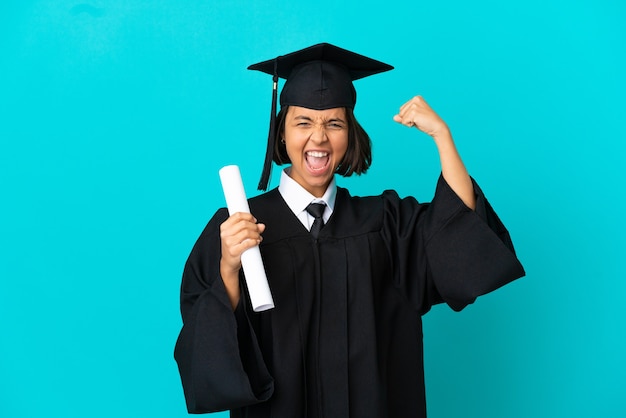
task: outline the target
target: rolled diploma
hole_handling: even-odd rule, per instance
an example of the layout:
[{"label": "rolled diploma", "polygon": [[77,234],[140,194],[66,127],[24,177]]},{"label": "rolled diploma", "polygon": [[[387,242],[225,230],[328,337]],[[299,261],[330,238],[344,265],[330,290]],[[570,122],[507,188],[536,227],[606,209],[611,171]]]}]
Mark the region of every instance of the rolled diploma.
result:
[{"label": "rolled diploma", "polygon": [[[259,247],[255,246],[245,251],[241,256],[241,260],[245,278],[252,305],[255,312],[259,312],[274,308],[274,302],[269,287],[265,271],[260,252]],[[239,212],[250,213],[249,207],[240,173],[239,167],[235,165],[228,165],[219,170],[220,177],[228,210],[230,215]]]}]

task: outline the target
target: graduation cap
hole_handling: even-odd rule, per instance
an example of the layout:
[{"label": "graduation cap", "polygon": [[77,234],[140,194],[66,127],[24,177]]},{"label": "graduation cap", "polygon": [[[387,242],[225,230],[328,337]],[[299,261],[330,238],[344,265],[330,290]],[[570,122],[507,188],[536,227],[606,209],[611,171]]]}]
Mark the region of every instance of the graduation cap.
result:
[{"label": "graduation cap", "polygon": [[280,97],[280,106],[298,106],[318,110],[322,110],[341,107],[353,109],[356,102],[356,93],[352,81],[372,75],[394,69],[389,65],[381,62],[327,43],[321,43],[307,48],[249,66],[248,69],[261,71],[273,76],[273,89],[268,142],[262,175],[258,186],[258,190],[266,190],[270,175],[275,143],[275,131],[278,77],[286,79]]}]

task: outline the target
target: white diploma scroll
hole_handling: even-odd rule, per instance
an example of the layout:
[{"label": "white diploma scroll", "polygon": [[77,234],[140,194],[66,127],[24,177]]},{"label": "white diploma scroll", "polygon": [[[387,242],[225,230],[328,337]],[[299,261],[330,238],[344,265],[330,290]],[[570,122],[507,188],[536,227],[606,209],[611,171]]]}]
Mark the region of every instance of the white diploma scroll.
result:
[{"label": "white diploma scroll", "polygon": [[[245,278],[252,305],[255,312],[259,312],[274,308],[274,302],[269,287],[265,271],[260,252],[259,247],[255,246],[242,253],[241,260]],[[235,165],[228,165],[219,170],[220,177],[228,210],[230,215],[239,212],[250,213],[249,207],[240,173],[239,167]]]}]

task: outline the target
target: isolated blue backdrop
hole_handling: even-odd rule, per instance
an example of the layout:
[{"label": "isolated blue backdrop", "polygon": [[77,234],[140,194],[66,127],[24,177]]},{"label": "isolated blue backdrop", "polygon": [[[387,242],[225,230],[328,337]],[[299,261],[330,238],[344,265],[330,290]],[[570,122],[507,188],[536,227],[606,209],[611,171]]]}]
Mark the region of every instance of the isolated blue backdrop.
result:
[{"label": "isolated blue backdrop", "polygon": [[419,1],[377,2],[325,0],[313,2],[253,1],[95,0],[85,4],[67,0],[4,1],[0,5],[0,417],[182,417],[187,416],[172,349],[181,324],[178,308],[178,288],[183,265],[194,241],[215,209],[224,204],[216,170],[227,164],[240,164],[249,196],[256,193],[268,120],[271,83],[269,77],[245,70],[246,65],[325,40],[395,65],[396,71],[356,82],[360,99],[355,112],[374,140],[374,164],[367,176],[339,181],[357,194],[376,194],[388,187],[429,201],[439,171],[435,148],[424,134],[395,125],[391,117],[410,96],[421,93],[451,126],[463,157],[512,234],[528,277],[485,297],[459,314],[439,305],[424,317],[428,409],[431,417],[626,417],[624,379],[626,372],[624,234],[624,186],[626,6],[620,1]]}]

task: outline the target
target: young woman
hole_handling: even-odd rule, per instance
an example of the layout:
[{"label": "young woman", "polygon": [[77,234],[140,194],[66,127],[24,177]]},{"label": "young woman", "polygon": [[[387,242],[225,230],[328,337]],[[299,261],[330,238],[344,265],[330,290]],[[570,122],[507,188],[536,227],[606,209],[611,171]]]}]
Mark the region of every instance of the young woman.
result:
[{"label": "young woman", "polygon": [[[230,409],[233,417],[424,417],[426,413],[424,383],[421,316],[434,304],[445,302],[457,311],[483,295],[525,274],[515,255],[509,235],[464,166],[446,124],[419,95],[403,105],[393,120],[431,135],[439,152],[442,172],[431,204],[420,204],[413,197],[401,198],[393,190],[373,197],[354,197],[335,184],[334,175],[364,174],[371,162],[371,143],[352,113],[357,99],[352,81],[393,67],[328,44],[320,44],[249,67],[270,73],[287,79],[280,95],[281,109],[275,121],[273,109],[268,151],[260,188],[266,189],[271,162],[290,165],[282,173],[279,187],[249,200],[251,214],[236,213],[229,217],[225,208],[217,211],[197,241],[185,267],[181,292],[183,326],[175,350],[189,412],[199,413]],[[241,252],[259,244],[275,305],[275,309],[255,314],[250,307],[241,269]]]}]

